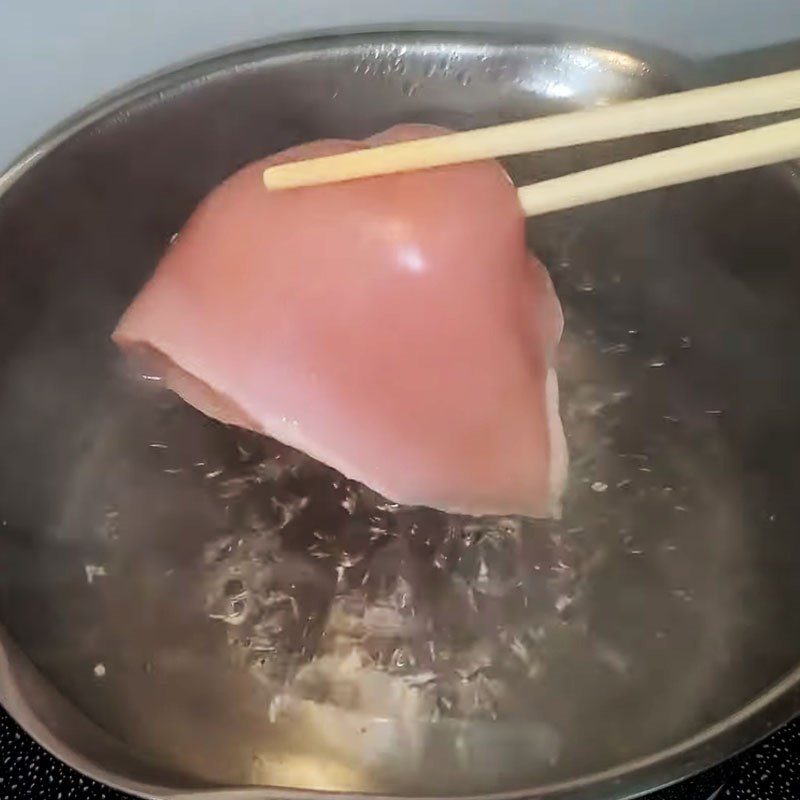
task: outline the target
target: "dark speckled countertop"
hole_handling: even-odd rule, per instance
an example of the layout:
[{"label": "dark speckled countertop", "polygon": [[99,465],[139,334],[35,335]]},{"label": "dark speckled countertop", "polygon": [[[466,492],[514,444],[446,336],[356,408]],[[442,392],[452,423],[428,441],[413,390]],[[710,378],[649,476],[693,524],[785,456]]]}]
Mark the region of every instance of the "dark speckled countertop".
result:
[{"label": "dark speckled countertop", "polygon": [[[800,717],[794,722],[746,753],[693,779],[650,796],[647,800],[800,800]],[[0,800],[120,800],[127,796],[88,779],[61,763],[29,738],[4,711],[0,708]]]}]

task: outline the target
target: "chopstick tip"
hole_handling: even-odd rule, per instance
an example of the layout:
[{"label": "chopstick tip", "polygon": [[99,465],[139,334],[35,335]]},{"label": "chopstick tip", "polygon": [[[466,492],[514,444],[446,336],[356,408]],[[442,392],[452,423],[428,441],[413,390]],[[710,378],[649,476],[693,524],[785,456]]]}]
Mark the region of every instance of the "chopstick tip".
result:
[{"label": "chopstick tip", "polygon": [[262,181],[265,187],[269,192],[280,188],[280,179],[276,180],[273,173],[274,167],[266,167],[262,173]]}]

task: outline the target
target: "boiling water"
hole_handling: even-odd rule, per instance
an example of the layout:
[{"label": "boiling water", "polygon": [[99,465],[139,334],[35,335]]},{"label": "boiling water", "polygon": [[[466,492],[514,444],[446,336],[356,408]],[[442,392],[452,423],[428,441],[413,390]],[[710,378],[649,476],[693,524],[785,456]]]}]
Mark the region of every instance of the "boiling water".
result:
[{"label": "boiling water", "polygon": [[[703,706],[715,665],[729,663],[728,627],[737,613],[736,577],[742,549],[731,548],[741,516],[719,429],[724,408],[696,406],[668,390],[694,346],[688,335],[653,343],[644,331],[597,320],[616,282],[573,268],[566,241],[552,268],[568,317],[559,359],[563,417],[572,459],[562,519],[541,521],[510,517],[476,519],[396,505],[318,463],[269,439],[206,420],[153,382],[121,378],[118,399],[127,414],[115,410],[78,473],[67,510],[64,538],[91,540],[74,569],[86,577],[85,597],[95,599],[70,679],[72,692],[109,728],[148,753],[212,780],[313,786],[318,788],[475,790],[559,777],[579,763],[587,770],[649,751],[677,739],[710,710]],[[137,700],[105,719],[103,696],[117,691]],[[652,714],[659,715],[658,734],[647,725]]]}]

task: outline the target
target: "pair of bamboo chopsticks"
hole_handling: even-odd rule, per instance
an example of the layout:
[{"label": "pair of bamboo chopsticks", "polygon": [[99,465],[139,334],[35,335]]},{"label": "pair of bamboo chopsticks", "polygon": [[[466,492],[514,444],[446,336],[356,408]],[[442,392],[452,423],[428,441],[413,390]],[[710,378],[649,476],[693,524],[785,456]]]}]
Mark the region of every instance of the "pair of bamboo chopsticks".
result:
[{"label": "pair of bamboo chopsticks", "polygon": [[[800,108],[800,69],[775,75],[634,101],[608,107],[574,112],[389,145],[267,168],[263,175],[266,188],[273,190],[336,182],[537,151],[725,121]],[[762,166],[800,157],[800,118],[651,154],[518,188],[520,201],[527,217],[653,189]]]}]

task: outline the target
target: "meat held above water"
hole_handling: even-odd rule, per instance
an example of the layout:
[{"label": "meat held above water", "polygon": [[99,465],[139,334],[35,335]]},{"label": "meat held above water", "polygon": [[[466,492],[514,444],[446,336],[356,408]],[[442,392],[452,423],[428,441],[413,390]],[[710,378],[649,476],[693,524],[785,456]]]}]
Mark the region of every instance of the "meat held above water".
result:
[{"label": "meat held above water", "polygon": [[428,126],[401,126],[362,142],[328,140],[303,145],[248,165],[222,183],[199,206],[121,320],[112,338],[125,350],[136,354],[186,401],[211,417],[263,433],[301,450],[400,504],[429,506],[457,513],[549,516],[557,513],[568,465],[553,361],[564,321],[546,269],[526,250],[523,215],[513,186],[499,163],[488,161],[280,192],[265,191],[260,175],[269,164],[336,153],[441,132]]}]

